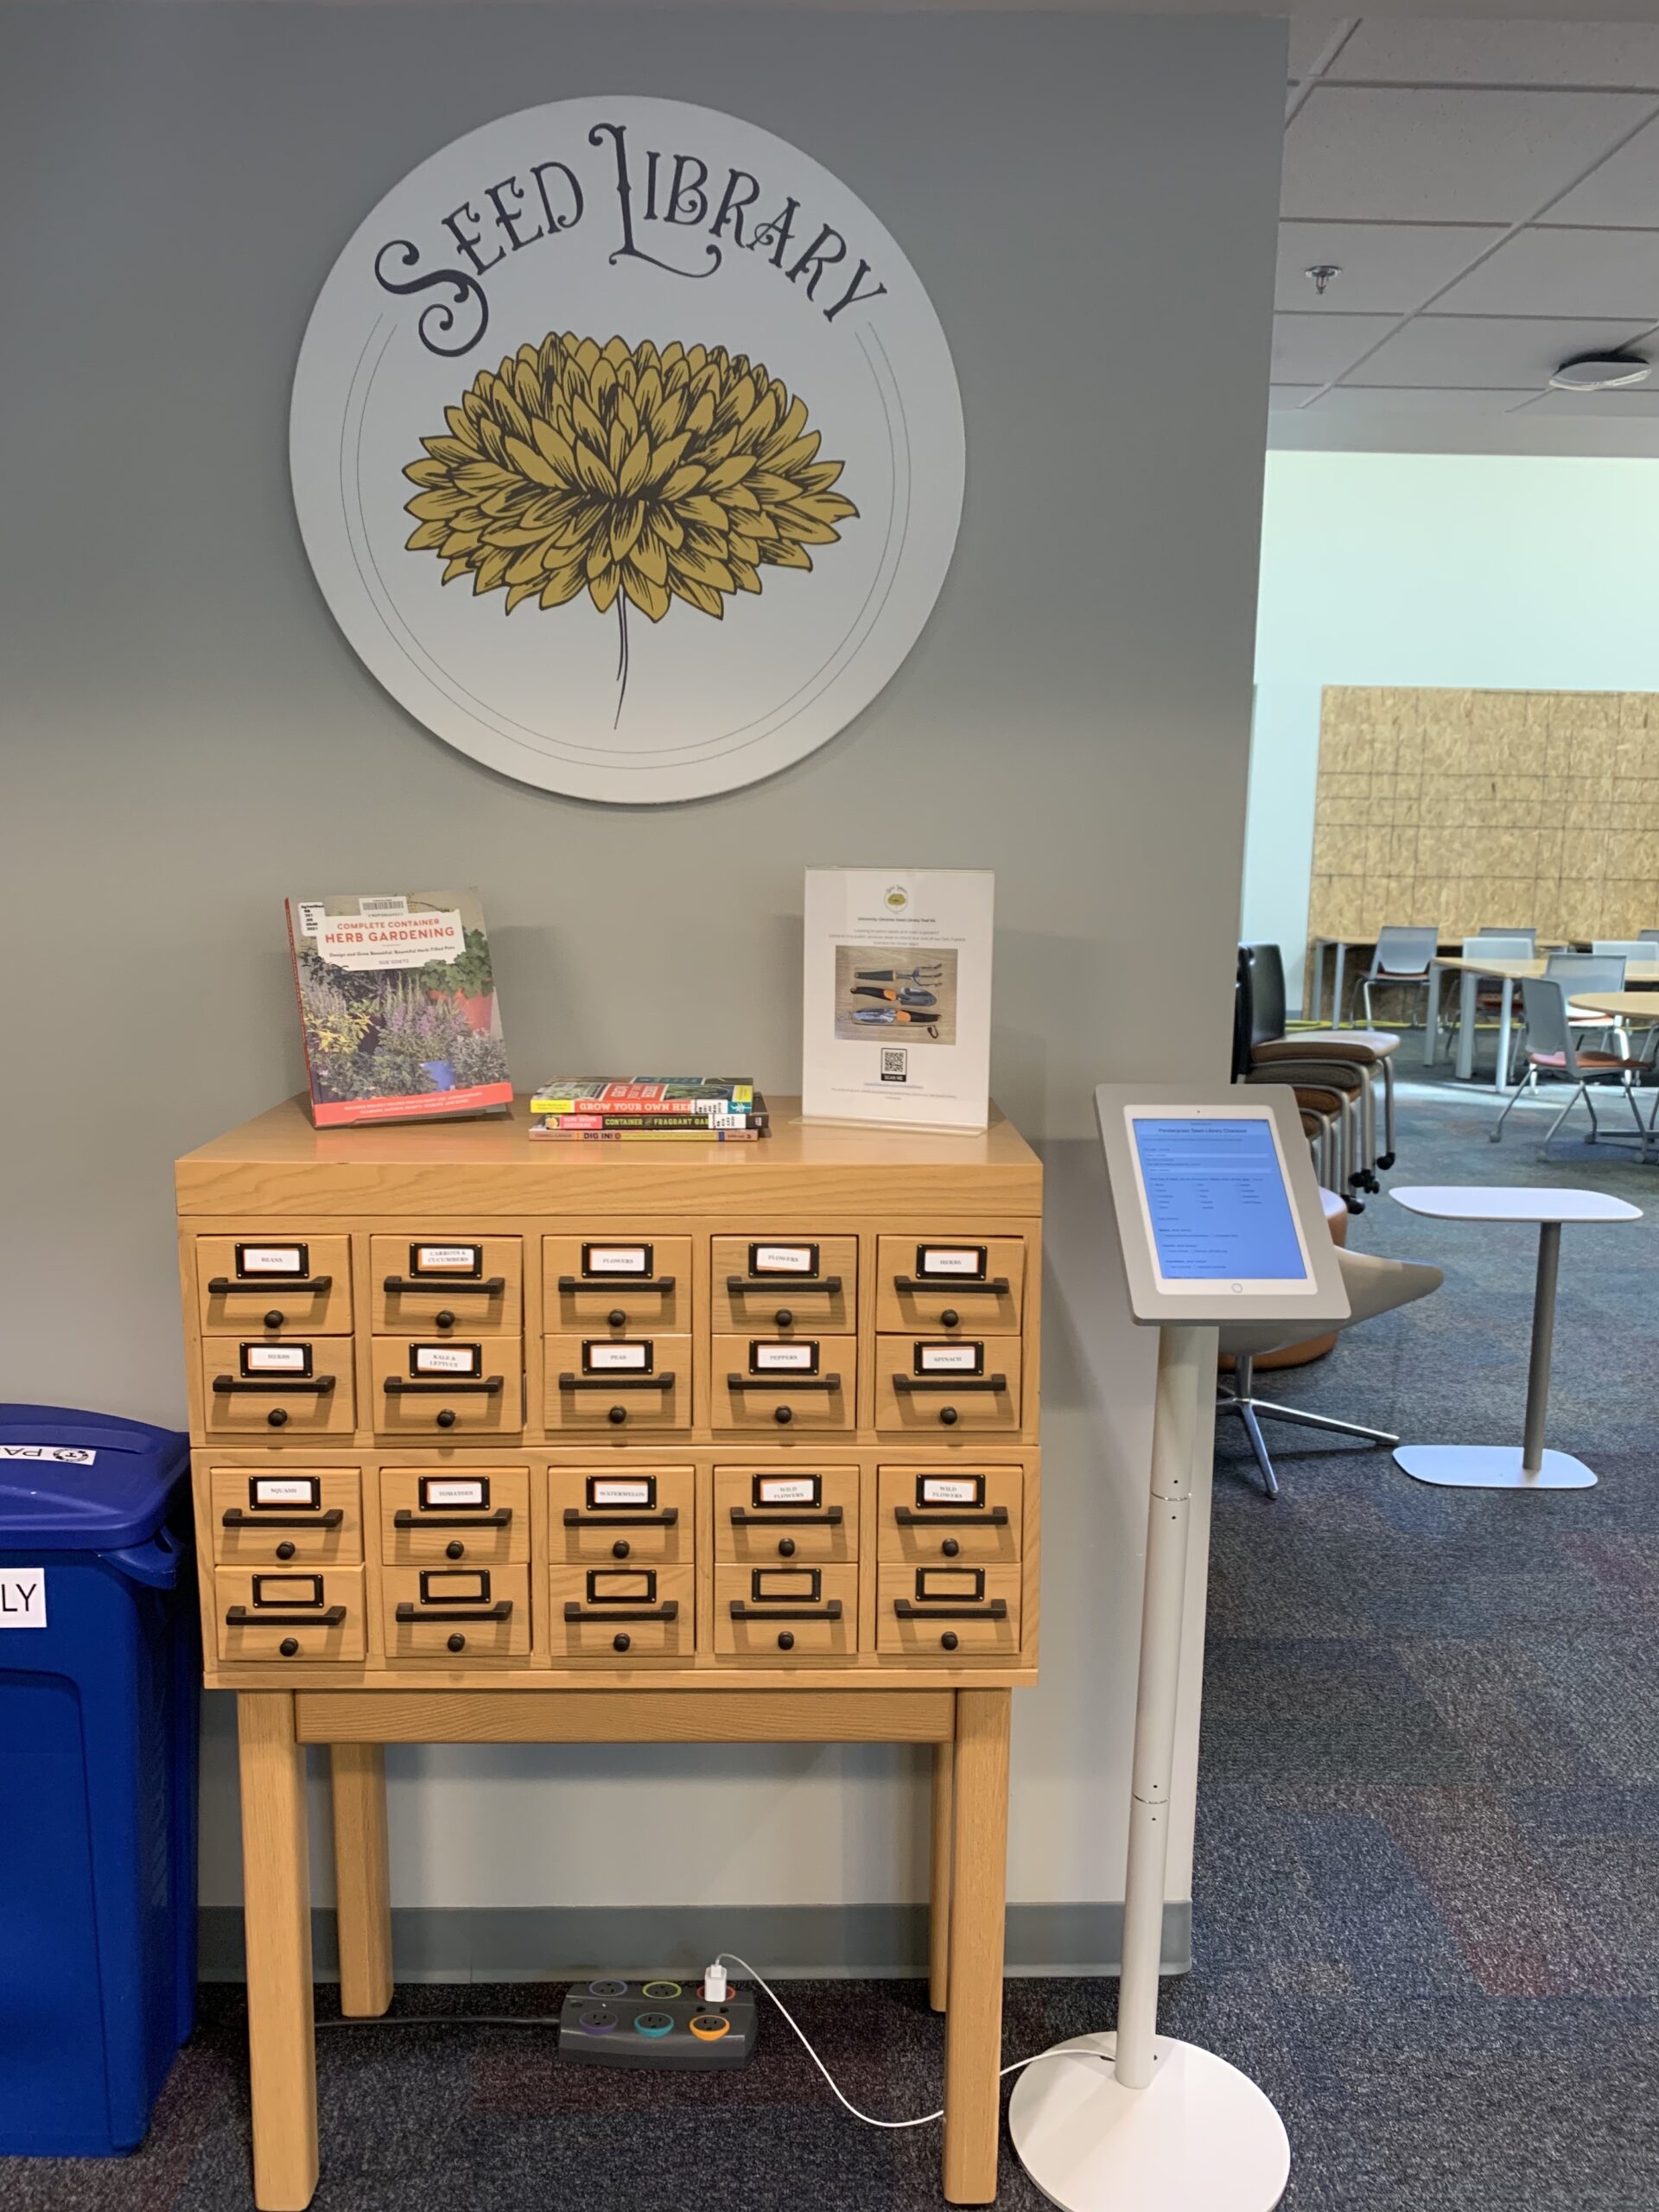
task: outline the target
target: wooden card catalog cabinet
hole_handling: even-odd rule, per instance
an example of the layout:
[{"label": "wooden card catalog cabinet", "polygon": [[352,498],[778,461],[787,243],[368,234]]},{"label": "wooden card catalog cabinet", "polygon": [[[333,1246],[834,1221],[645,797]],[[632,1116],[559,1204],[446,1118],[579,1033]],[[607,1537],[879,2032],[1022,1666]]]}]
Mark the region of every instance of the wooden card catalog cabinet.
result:
[{"label": "wooden card catalog cabinet", "polygon": [[758,1147],[552,1147],[527,1141],[528,1119],[316,1133],[296,1103],[283,1106],[182,1160],[177,1185],[208,1681],[237,1690],[649,1688],[1014,1688],[1034,1679],[1038,1629],[1040,1166],[1004,1119],[981,1139],[805,1127],[778,1100],[772,1138]]}]

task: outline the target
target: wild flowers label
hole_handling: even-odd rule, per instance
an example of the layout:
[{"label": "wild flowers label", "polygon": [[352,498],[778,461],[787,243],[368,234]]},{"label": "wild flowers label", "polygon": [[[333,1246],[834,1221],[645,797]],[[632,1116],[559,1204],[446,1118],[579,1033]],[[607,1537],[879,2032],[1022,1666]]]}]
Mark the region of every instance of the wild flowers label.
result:
[{"label": "wild flowers label", "polygon": [[674,102],[624,98],[559,102],[498,120],[442,149],[394,188],[359,228],[327,279],[308,327],[294,383],[289,451],[298,518],[317,580],[349,642],[388,690],[440,737],[518,780],[588,798],[639,804],[709,795],[748,784],[805,756],[864,708],[901,664],[927,620],[952,557],[963,494],[963,427],[950,353],[929,299],[899,246],[849,188],[796,149],[736,118]]}]

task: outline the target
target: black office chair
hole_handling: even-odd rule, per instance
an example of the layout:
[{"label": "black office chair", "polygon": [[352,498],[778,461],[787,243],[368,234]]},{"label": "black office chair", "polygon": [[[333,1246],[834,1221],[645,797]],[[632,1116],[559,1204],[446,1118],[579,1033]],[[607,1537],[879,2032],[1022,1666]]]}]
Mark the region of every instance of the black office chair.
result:
[{"label": "black office chair", "polygon": [[1336,1140],[1320,1162],[1321,1180],[1341,1193],[1351,1213],[1364,1211],[1358,1192],[1377,1191],[1372,1081],[1376,1064],[1368,1046],[1322,1038],[1307,1044],[1285,1035],[1286,1007],[1282,959],[1277,944],[1240,945],[1236,991],[1236,1059],[1243,1054],[1243,1069],[1235,1080],[1289,1084],[1303,1109],[1325,1116]]}]

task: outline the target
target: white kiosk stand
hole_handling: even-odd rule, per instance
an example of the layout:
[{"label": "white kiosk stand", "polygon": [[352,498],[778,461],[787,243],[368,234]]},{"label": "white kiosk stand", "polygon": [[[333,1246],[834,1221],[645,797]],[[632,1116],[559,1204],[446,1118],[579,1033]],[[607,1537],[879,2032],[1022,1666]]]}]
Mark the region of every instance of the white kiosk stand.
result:
[{"label": "white kiosk stand", "polygon": [[1275,2108],[1252,2081],[1212,2052],[1156,2033],[1156,2013],[1195,1440],[1201,1402],[1215,1387],[1217,1323],[1260,1320],[1264,1348],[1284,1342],[1286,1321],[1306,1322],[1310,1335],[1351,1313],[1292,1090],[1267,1085],[1179,1093],[1168,1085],[1101,1085],[1096,1101],[1131,1312],[1160,1332],[1117,2031],[1079,2037],[1054,2048],[1079,2058],[1027,2068],[1012,2095],[1009,2128],[1017,2153],[1036,2186],[1067,2212],[1271,2212],[1289,2178],[1289,2141]]}]

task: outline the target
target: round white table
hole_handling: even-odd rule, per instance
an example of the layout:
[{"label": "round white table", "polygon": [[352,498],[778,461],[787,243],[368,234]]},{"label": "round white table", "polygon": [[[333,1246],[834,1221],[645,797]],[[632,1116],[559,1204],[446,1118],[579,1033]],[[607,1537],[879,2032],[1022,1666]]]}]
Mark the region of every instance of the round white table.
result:
[{"label": "round white table", "polygon": [[1537,1224],[1540,1234],[1522,1446],[1402,1445],[1393,1452],[1397,1465],[1417,1480],[1437,1485],[1525,1490],[1587,1487],[1598,1481],[1595,1473],[1574,1456],[1545,1448],[1544,1435],[1561,1230],[1564,1224],[1624,1223],[1641,1218],[1641,1210],[1621,1199],[1592,1191],[1475,1185],[1402,1187],[1390,1192],[1395,1200],[1414,1213],[1442,1220]]}]

